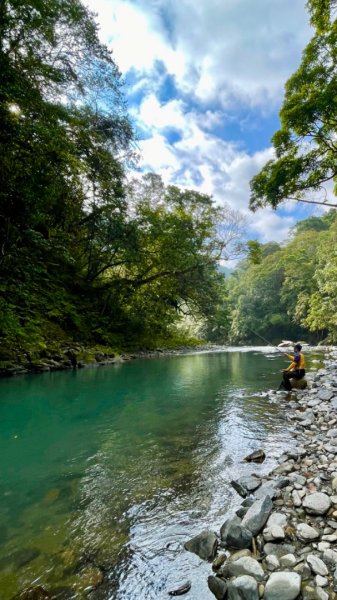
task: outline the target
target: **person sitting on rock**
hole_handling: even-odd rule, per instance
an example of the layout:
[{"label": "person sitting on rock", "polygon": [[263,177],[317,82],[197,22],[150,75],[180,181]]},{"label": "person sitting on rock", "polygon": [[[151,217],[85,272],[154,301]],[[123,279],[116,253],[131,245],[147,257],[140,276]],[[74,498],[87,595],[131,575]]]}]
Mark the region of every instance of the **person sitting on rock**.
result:
[{"label": "person sitting on rock", "polygon": [[280,386],[289,391],[292,389],[290,379],[302,379],[305,375],[305,362],[304,355],[301,351],[303,347],[299,344],[294,345],[294,355],[287,355],[292,361],[288,368],[283,370],[283,380]]}]

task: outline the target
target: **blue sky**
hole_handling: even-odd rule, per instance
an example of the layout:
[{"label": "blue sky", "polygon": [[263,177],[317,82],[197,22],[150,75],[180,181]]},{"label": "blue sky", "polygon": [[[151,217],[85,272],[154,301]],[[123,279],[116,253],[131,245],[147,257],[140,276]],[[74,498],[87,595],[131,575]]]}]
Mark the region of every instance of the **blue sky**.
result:
[{"label": "blue sky", "polygon": [[279,125],[278,114],[283,98],[284,83],[299,64],[302,51],[311,36],[304,0],[87,0],[87,4],[97,15],[101,38],[113,51],[114,57],[125,79],[125,91],[130,113],[139,138],[140,168],[161,174],[165,182],[192,188],[212,195],[219,204],[227,203],[247,216],[247,236],[264,242],[285,240],[291,225],[316,210],[306,205],[288,203],[277,211],[263,209],[253,214],[248,210],[249,194],[249,181],[272,155],[270,139]]}]

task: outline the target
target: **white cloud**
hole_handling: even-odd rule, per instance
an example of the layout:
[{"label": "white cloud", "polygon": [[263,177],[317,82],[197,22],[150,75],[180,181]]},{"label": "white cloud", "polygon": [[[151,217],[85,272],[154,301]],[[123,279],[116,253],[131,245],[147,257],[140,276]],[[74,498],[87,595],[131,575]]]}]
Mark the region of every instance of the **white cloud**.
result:
[{"label": "white cloud", "polygon": [[88,5],[97,12],[103,40],[111,43],[117,63],[124,73],[133,68],[150,78],[157,60],[165,65],[167,72],[175,77],[178,88],[188,94],[193,94],[202,102],[220,101],[223,106],[232,105],[239,99],[252,105],[267,106],[278,101],[285,81],[297,64],[302,50],[310,35],[304,0],[260,0],[254,3],[250,0],[225,0],[221,3],[216,0],[199,1],[189,0],[139,0],[135,3],[128,0],[88,0]]},{"label": "white cloud", "polygon": [[[142,90],[142,99],[137,107],[132,108],[132,116],[139,130],[145,133],[146,138],[139,143],[142,156],[140,167],[160,173],[166,182],[194,188],[212,195],[218,203],[226,202],[250,217],[250,234],[264,241],[284,239],[295,220],[290,211],[283,216],[269,209],[261,210],[252,215],[248,209],[250,179],[273,154],[270,148],[253,153],[243,150],[244,146],[215,133],[216,126],[223,126],[230,119],[238,124],[243,117],[238,110],[243,104],[256,109],[263,115],[275,112],[281,104],[284,83],[299,62],[300,54],[310,35],[304,0],[260,0],[254,3],[250,0],[199,0],[86,0],[98,15],[102,40],[111,44],[116,62],[124,74],[133,69],[135,82],[132,92]],[[165,102],[159,100],[159,92],[166,74],[173,75],[178,97]],[[169,138],[170,131],[179,132],[179,137]],[[164,66],[158,70],[158,61]]]}]

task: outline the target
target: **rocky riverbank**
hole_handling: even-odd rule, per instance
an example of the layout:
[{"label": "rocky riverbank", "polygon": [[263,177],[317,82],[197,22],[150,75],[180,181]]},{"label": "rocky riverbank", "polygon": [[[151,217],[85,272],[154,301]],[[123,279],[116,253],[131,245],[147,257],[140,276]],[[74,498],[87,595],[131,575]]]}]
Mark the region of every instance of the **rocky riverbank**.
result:
[{"label": "rocky riverbank", "polygon": [[307,376],[309,386],[307,390],[294,392],[287,396],[282,392],[274,392],[278,402],[282,402],[297,445],[279,458],[278,465],[268,477],[246,476],[232,482],[233,487],[243,499],[234,516],[226,520],[219,532],[204,531],[184,545],[187,550],[194,552],[205,560],[212,561],[213,572],[208,579],[208,587],[218,600],[300,600],[337,600],[337,350],[331,353],[324,369]]},{"label": "rocky riverbank", "polygon": [[109,366],[139,358],[157,358],[174,355],[185,354],[199,350],[210,350],[218,347],[211,344],[196,346],[189,346],[173,349],[161,348],[140,350],[130,353],[117,353],[108,348],[100,347],[86,347],[80,344],[74,344],[66,346],[51,346],[42,350],[38,356],[25,353],[18,351],[14,352],[15,358],[0,361],[0,378],[31,373],[44,373],[44,372]]}]

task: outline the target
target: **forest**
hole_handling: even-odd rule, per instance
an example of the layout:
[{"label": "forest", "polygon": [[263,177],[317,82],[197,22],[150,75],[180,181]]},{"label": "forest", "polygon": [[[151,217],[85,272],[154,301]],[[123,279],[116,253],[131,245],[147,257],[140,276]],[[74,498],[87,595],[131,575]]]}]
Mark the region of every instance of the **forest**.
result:
[{"label": "forest", "polygon": [[[290,199],[324,205],[322,215],[298,222],[285,244],[244,241],[244,217],[227,205],[219,206],[210,196],[163,183],[160,174],[137,172],[137,134],[129,116],[123,92],[123,80],[111,52],[99,40],[95,17],[77,0],[4,0],[0,7],[0,66],[2,77],[0,88],[0,362],[12,361],[20,352],[36,357],[50,345],[75,342],[122,351],[141,348],[168,347],[212,341],[219,343],[257,342],[255,332],[277,341],[282,337],[334,342],[337,338],[337,222],[334,202],[322,192],[325,182],[334,182],[337,172],[335,134],[337,114],[336,95],[336,46],[337,27],[333,13],[334,3],[308,2],[315,35],[305,50],[300,68],[288,82],[281,114],[281,128],[272,138],[276,156],[252,180],[251,209],[277,205]],[[235,271],[225,279],[221,267],[230,258],[241,259]]]}]

